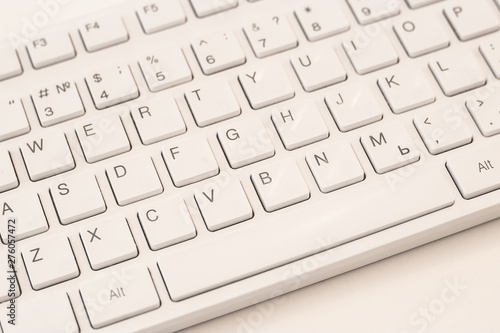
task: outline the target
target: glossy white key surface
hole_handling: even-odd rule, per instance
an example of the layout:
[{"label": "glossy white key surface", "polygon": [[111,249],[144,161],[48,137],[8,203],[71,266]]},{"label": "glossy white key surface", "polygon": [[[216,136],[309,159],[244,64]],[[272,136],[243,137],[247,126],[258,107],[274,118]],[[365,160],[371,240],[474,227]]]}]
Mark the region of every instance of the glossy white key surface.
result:
[{"label": "glossy white key surface", "polygon": [[485,34],[490,33],[499,29],[500,23],[497,17],[494,13],[496,10],[491,2],[487,0],[477,0],[472,2],[465,0],[459,0],[445,6],[444,13],[454,30],[460,40],[464,41],[472,39]]},{"label": "glossy white key surface", "polygon": [[24,107],[20,99],[16,98],[0,98],[0,142],[30,132],[30,126],[27,119]]},{"label": "glossy white key surface", "polygon": [[64,61],[71,59],[76,56],[76,53],[71,38],[67,32],[60,30],[40,34],[34,39],[30,40],[26,45],[30,59],[34,68],[38,69]]},{"label": "glossy white key surface", "polygon": [[59,131],[45,132],[43,136],[35,136],[28,138],[24,138],[20,142],[20,149],[27,169],[31,180],[36,181],[62,173],[71,170],[76,166],[66,138],[65,134]]},{"label": "glossy white key surface", "polygon": [[365,25],[371,23],[399,14],[400,8],[400,1],[388,0],[346,0],[350,7],[357,20],[360,24]]},{"label": "glossy white key surface", "polygon": [[121,17],[115,15],[111,15],[106,17],[102,17],[94,20],[89,20],[84,22],[79,25],[79,32],[82,38],[88,52],[93,52],[127,41],[129,37],[128,32]]},{"label": "glossy white key surface", "polygon": [[153,2],[143,1],[137,5],[136,12],[145,33],[150,34],[169,28],[176,26],[185,22],[186,18],[185,14],[178,0],[156,0]]},{"label": "glossy white key surface", "polygon": [[479,49],[482,55],[489,66],[491,70],[497,79],[500,79],[500,44],[497,39],[490,39],[480,45]]},{"label": "glossy white key surface", "polygon": [[310,41],[316,41],[345,31],[349,29],[349,24],[344,14],[336,2],[327,2],[319,0],[311,0],[307,1],[304,1],[296,7],[294,12],[305,34]]},{"label": "glossy white key surface", "polygon": [[18,75],[22,73],[23,71],[21,64],[19,60],[17,52],[11,46],[7,44],[8,45],[0,45],[0,59],[3,59],[0,63],[0,81],[5,80]]},{"label": "glossy white key surface", "polygon": [[0,148],[0,193],[14,188],[18,186],[19,182],[9,153],[6,149]]},{"label": "glossy white key surface", "polygon": [[67,177],[63,177],[56,182],[52,183],[49,188],[52,200],[56,209],[59,220],[63,224],[68,224],[102,213],[106,210],[106,205],[102,196],[99,185],[94,175],[89,172]]},{"label": "glossy white key surface", "polygon": [[189,0],[197,16],[201,18],[234,8],[238,5],[238,0],[215,0],[211,1],[201,0]]},{"label": "glossy white key surface", "polygon": [[116,199],[117,203],[122,206],[130,204],[161,193],[163,191],[163,187],[158,175],[154,164],[150,157],[146,155],[139,155],[123,160],[118,160],[106,167],[106,173]]},{"label": "glossy white key surface", "polygon": [[[80,286],[80,292],[92,326],[94,328],[100,328],[133,316],[139,315],[157,308],[161,305],[154,285],[147,267],[143,265],[135,265],[135,266],[104,272],[91,280],[83,282]],[[105,301],[101,304],[94,301],[104,296]]]},{"label": "glossy white key surface", "polygon": [[466,105],[467,108],[475,121],[481,132],[485,136],[490,136],[495,135],[500,133],[500,113],[498,107],[500,104],[500,94],[494,94],[489,96],[474,98],[467,100]]},{"label": "glossy white key surface", "polygon": [[152,250],[158,250],[193,238],[197,235],[189,212],[184,201],[178,197],[171,197],[163,200],[150,203],[139,208],[138,216],[145,233],[149,245]]},{"label": "glossy white key surface", "polygon": [[74,256],[73,251],[68,238],[61,236],[55,236],[46,238],[35,240],[22,246],[21,251],[24,263],[33,289],[38,290],[45,288],[70,279],[77,277],[80,273],[79,269]]},{"label": "glossy white key surface", "polygon": [[95,271],[103,268],[132,258],[138,255],[138,251],[134,239],[130,231],[127,221],[123,217],[117,216],[104,220],[100,220],[87,224],[80,228],[80,235],[89,261],[91,266]]}]

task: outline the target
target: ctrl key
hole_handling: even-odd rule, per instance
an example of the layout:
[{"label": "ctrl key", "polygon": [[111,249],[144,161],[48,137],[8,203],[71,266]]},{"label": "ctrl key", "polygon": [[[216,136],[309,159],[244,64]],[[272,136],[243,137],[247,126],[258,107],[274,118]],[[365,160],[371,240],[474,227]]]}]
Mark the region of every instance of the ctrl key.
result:
[{"label": "ctrl key", "polygon": [[161,305],[148,268],[143,265],[138,265],[119,270],[111,271],[103,275],[96,279],[88,281],[80,286],[80,293],[84,303],[90,321],[93,328],[97,329],[131,317],[139,315],[157,308]]}]

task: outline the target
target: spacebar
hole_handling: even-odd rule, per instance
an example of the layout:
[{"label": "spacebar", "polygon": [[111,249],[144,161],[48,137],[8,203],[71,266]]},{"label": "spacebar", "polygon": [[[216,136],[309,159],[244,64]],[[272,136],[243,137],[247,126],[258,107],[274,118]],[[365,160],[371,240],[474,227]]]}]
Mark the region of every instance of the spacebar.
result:
[{"label": "spacebar", "polygon": [[324,196],[325,200],[290,208],[290,212],[258,221],[244,222],[236,228],[223,230],[207,239],[199,242],[194,241],[188,246],[166,253],[159,259],[158,263],[172,300],[178,301],[242,279],[319,252],[452,205],[455,199],[447,178],[435,166],[419,166],[407,179],[395,173],[393,178],[389,174],[370,183],[366,181],[343,191]]}]

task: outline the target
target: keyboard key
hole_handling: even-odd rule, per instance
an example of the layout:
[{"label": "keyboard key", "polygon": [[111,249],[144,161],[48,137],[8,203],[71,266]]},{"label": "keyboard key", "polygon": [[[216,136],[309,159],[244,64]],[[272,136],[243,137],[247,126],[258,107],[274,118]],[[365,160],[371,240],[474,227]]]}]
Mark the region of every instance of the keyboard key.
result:
[{"label": "keyboard key", "polygon": [[478,62],[474,54],[469,51],[462,51],[459,53],[454,50],[449,50],[436,56],[430,61],[429,66],[440,86],[446,96],[453,96],[486,84],[486,76]]},{"label": "keyboard key", "polygon": [[157,250],[194,238],[196,233],[191,217],[184,201],[181,198],[175,197],[145,205],[139,209],[138,215],[149,245],[152,250]]},{"label": "keyboard key", "polygon": [[250,68],[239,73],[239,80],[253,109],[258,109],[286,100],[294,97],[295,93],[286,73],[281,65],[273,63],[261,64],[259,68],[252,69]]},{"label": "keyboard key", "polygon": [[1,202],[2,212],[0,219],[0,230],[3,242],[7,245],[8,237],[8,219],[15,218],[16,222],[15,236],[17,241],[30,237],[48,230],[47,221],[38,196],[36,192],[30,190],[14,194],[13,196],[2,198]]},{"label": "keyboard key", "polygon": [[135,242],[125,218],[118,216],[102,221],[97,221],[86,225],[80,229],[80,238],[81,238],[92,269],[98,270],[138,256],[138,251]]},{"label": "keyboard key", "polygon": [[398,55],[390,41],[384,33],[382,33],[370,40],[370,43],[362,45],[353,39],[342,42],[343,47],[357,73],[360,74],[365,74],[393,65],[399,61]]},{"label": "keyboard key", "polygon": [[239,104],[228,81],[224,78],[212,79],[214,80],[205,81],[190,87],[185,90],[185,97],[196,121],[197,125],[201,127],[206,126],[234,117],[238,116],[241,112]]},{"label": "keyboard key", "polygon": [[360,85],[350,85],[337,88],[326,95],[325,101],[339,129],[344,132],[358,128],[382,119],[382,111],[369,86],[365,84]]},{"label": "keyboard key", "polygon": [[98,19],[85,22],[79,26],[79,31],[88,52],[93,52],[128,41],[129,36],[127,30],[120,16],[110,16],[108,17],[103,17]]},{"label": "keyboard key", "polygon": [[390,17],[394,16],[399,14],[400,10],[400,4],[399,0],[396,1],[392,0],[347,0],[348,3],[353,13],[357,20],[360,24],[364,25],[378,21]]},{"label": "keyboard key", "polygon": [[27,272],[32,286],[34,290],[39,290],[76,277],[80,274],[69,240],[65,237],[59,236],[53,236],[49,238],[39,239],[28,244],[23,244],[21,251]]},{"label": "keyboard key", "polygon": [[499,30],[500,25],[497,17],[494,13],[495,9],[489,0],[477,0],[473,2],[465,0],[460,0],[444,7],[444,13],[449,22],[460,40],[465,41]]},{"label": "keyboard key", "polygon": [[163,95],[160,97],[149,98],[141,103],[131,107],[131,114],[140,137],[143,144],[147,145],[167,139],[181,134],[186,132],[186,126],[180,112],[175,99],[170,95]]},{"label": "keyboard key", "polygon": [[205,75],[210,75],[245,63],[246,59],[245,55],[236,37],[232,31],[226,30],[216,32],[204,35],[200,37],[193,39],[191,46]]},{"label": "keyboard key", "polygon": [[30,40],[27,44],[27,50],[34,68],[38,69],[74,58],[76,54],[72,41],[68,33],[63,31],[54,31],[40,34],[36,39]]},{"label": "keyboard key", "polygon": [[101,67],[86,73],[85,79],[92,96],[92,98],[97,109],[102,109],[121,103],[137,98],[139,95],[139,91],[129,67],[126,63],[114,63],[116,64]]},{"label": "keyboard key", "polygon": [[154,2],[143,1],[143,2],[136,6],[136,12],[145,33],[150,34],[176,26],[186,22],[186,16],[178,0],[154,0]]},{"label": "keyboard key", "polygon": [[19,60],[17,52],[11,46],[7,44],[8,45],[0,45],[0,59],[3,59],[0,63],[0,81],[1,81],[20,75],[23,71],[21,64]]},{"label": "keyboard key", "polygon": [[[395,186],[389,186],[386,177],[375,177],[368,188],[359,184],[358,190],[332,194],[313,205],[303,205],[290,211],[284,215],[245,224],[229,233],[219,233],[203,242],[164,254],[159,258],[158,265],[173,300],[178,301],[277,267],[353,240],[453,205],[455,194],[450,188],[449,181],[444,172],[432,165],[419,167]],[[186,276],[203,276],[199,279],[186,279]],[[319,249],[317,239],[326,240]],[[356,208],[351,204],[356,201]]]},{"label": "keyboard key", "polygon": [[11,325],[7,323],[7,319],[2,318],[2,327],[5,333],[19,333],[26,332],[49,333],[57,332],[72,333],[80,333],[78,324],[76,320],[72,306],[67,294],[63,292],[52,292],[43,296],[38,296],[32,300],[21,301],[22,316],[16,316],[15,325]]},{"label": "keyboard key", "polygon": [[156,92],[191,81],[193,77],[189,66],[181,49],[176,47],[167,47],[160,49],[151,51],[144,54],[139,57],[139,63],[144,77],[147,83],[149,88],[152,92]]},{"label": "keyboard key", "polygon": [[45,85],[37,89],[32,90],[31,94],[31,98],[34,104],[41,125],[45,127],[54,125],[61,122],[78,117],[84,114],[85,110],[80,97],[78,89],[74,82],[66,81]]},{"label": "keyboard key", "polygon": [[195,198],[206,225],[211,232],[249,219],[253,217],[253,211],[245,192],[238,179],[232,177],[229,181],[226,177],[223,181],[224,186],[220,186],[216,179],[214,182],[206,184],[201,188],[195,189]]},{"label": "keyboard key", "polygon": [[286,149],[291,150],[325,139],[330,135],[327,127],[316,104],[312,101],[304,101],[279,109],[275,109],[272,113],[272,120]]},{"label": "keyboard key", "polygon": [[477,146],[464,153],[455,155],[449,158],[446,164],[448,169],[459,189],[462,195],[466,199],[470,199],[498,189],[500,188],[500,169],[498,166],[500,162],[498,155],[499,147],[498,143],[491,143],[483,146]]},{"label": "keyboard key", "polygon": [[417,57],[448,47],[450,43],[450,40],[447,33],[444,29],[443,25],[437,17],[426,13],[415,12],[408,18],[397,21],[394,25],[394,29],[399,39],[410,57]]},{"label": "keyboard key", "polygon": [[149,156],[143,155],[139,155],[121,161],[117,161],[106,167],[106,173],[116,199],[117,203],[121,206],[127,205],[150,197],[159,194],[163,192],[163,187],[153,162]]},{"label": "keyboard key", "polygon": [[117,114],[109,114],[87,120],[76,125],[76,131],[78,138],[86,159],[88,163],[93,163],[129,151],[131,148],[130,143],[120,118]]},{"label": "keyboard key", "polygon": [[65,177],[50,185],[49,190],[56,209],[59,220],[62,224],[69,224],[102,213],[106,210],[106,206],[102,196],[100,188],[94,175],[90,172],[86,172],[75,175],[69,177]]},{"label": "keyboard key", "polygon": [[255,54],[258,58],[262,58],[296,47],[298,42],[292,29],[285,16],[280,14],[262,17],[246,24],[243,29]]},{"label": "keyboard key", "polygon": [[0,147],[0,193],[1,193],[14,188],[18,186],[19,182],[15,171],[12,162],[10,155],[8,151]]},{"label": "keyboard key", "polygon": [[380,131],[376,131],[372,130],[371,133],[362,135],[361,142],[376,172],[382,174],[391,171],[409,164],[417,162],[420,158],[420,154],[413,141],[405,128],[400,123],[395,123],[386,127]]},{"label": "keyboard key", "polygon": [[298,77],[304,89],[309,92],[347,80],[347,74],[343,66],[335,52],[329,45],[324,45],[319,47],[314,48],[309,51],[294,55],[291,58],[291,62]]},{"label": "keyboard key", "polygon": [[493,39],[488,42],[482,43],[479,49],[482,55],[489,66],[491,70],[497,79],[500,79],[500,43]]},{"label": "keyboard key", "polygon": [[239,168],[256,162],[274,156],[275,150],[270,135],[259,118],[251,118],[230,125],[230,127],[223,127],[218,130],[218,137],[226,156],[232,168]]},{"label": "keyboard key", "polygon": [[415,9],[428,5],[441,1],[442,0],[406,0],[407,3],[410,8]]},{"label": "keyboard key", "polygon": [[431,111],[425,110],[417,115],[414,120],[415,125],[426,146],[431,154],[437,154],[462,146],[471,142],[472,140],[472,134],[464,120],[460,114],[456,114],[452,117],[450,117],[450,112],[444,112],[440,109]]},{"label": "keyboard key", "polygon": [[362,181],[365,177],[364,172],[350,144],[344,141],[338,141],[326,147],[310,152],[306,155],[306,161],[315,179],[318,186],[323,193],[327,193]]},{"label": "keyboard key", "polygon": [[29,132],[30,128],[23,105],[20,99],[14,98],[2,98],[0,101],[0,142],[10,139]]},{"label": "keyboard key", "polygon": [[238,0],[215,0],[211,1],[201,0],[190,0],[192,6],[197,16],[201,18],[234,8],[238,6]]},{"label": "keyboard key", "polygon": [[251,178],[261,201],[266,211],[270,212],[307,200],[310,195],[309,189],[295,161],[291,160],[286,160],[260,167],[251,173]]},{"label": "keyboard key", "polygon": [[[160,303],[156,290],[147,267],[142,265],[138,265],[118,270],[110,271],[80,285],[80,293],[92,327],[96,329],[112,324],[116,322],[148,312],[159,307]],[[96,299],[101,299],[104,295],[109,295],[106,302],[95,302]],[[117,276],[122,278],[117,280]]]},{"label": "keyboard key", "polygon": [[389,74],[377,80],[378,84],[393,112],[399,114],[434,102],[436,98],[433,89],[420,69],[410,67],[402,68],[386,73]]},{"label": "keyboard key", "polygon": [[480,130],[484,136],[492,136],[500,133],[500,113],[498,107],[500,104],[500,94],[494,94],[490,96],[485,98],[470,99],[466,101],[466,106]]},{"label": "keyboard key", "polygon": [[219,174],[219,168],[208,141],[202,136],[195,136],[175,143],[173,142],[163,148],[162,153],[163,157],[171,177],[175,186],[179,187],[194,183]]},{"label": "keyboard key", "polygon": [[304,2],[299,6],[296,7],[295,14],[305,34],[309,41],[316,41],[345,31],[349,29],[349,24],[342,11],[339,7],[336,2],[327,2],[315,0],[309,0],[308,2]]},{"label": "keyboard key", "polygon": [[71,170],[76,166],[66,138],[65,134],[60,131],[47,132],[42,136],[25,139],[20,142],[20,149],[27,169],[31,180],[36,181],[46,178]]}]

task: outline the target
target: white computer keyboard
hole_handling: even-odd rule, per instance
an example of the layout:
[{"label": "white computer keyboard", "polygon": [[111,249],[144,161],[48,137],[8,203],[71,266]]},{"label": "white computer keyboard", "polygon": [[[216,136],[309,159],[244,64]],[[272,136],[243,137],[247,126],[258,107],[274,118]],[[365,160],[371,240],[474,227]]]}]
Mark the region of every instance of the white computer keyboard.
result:
[{"label": "white computer keyboard", "polygon": [[131,3],[38,32],[36,36],[9,35],[0,48],[0,230],[1,242],[0,322],[3,332],[167,332],[181,329],[302,287],[476,225],[500,216],[500,116],[497,105],[500,100],[500,1],[372,0],[218,0],[154,0]]}]

